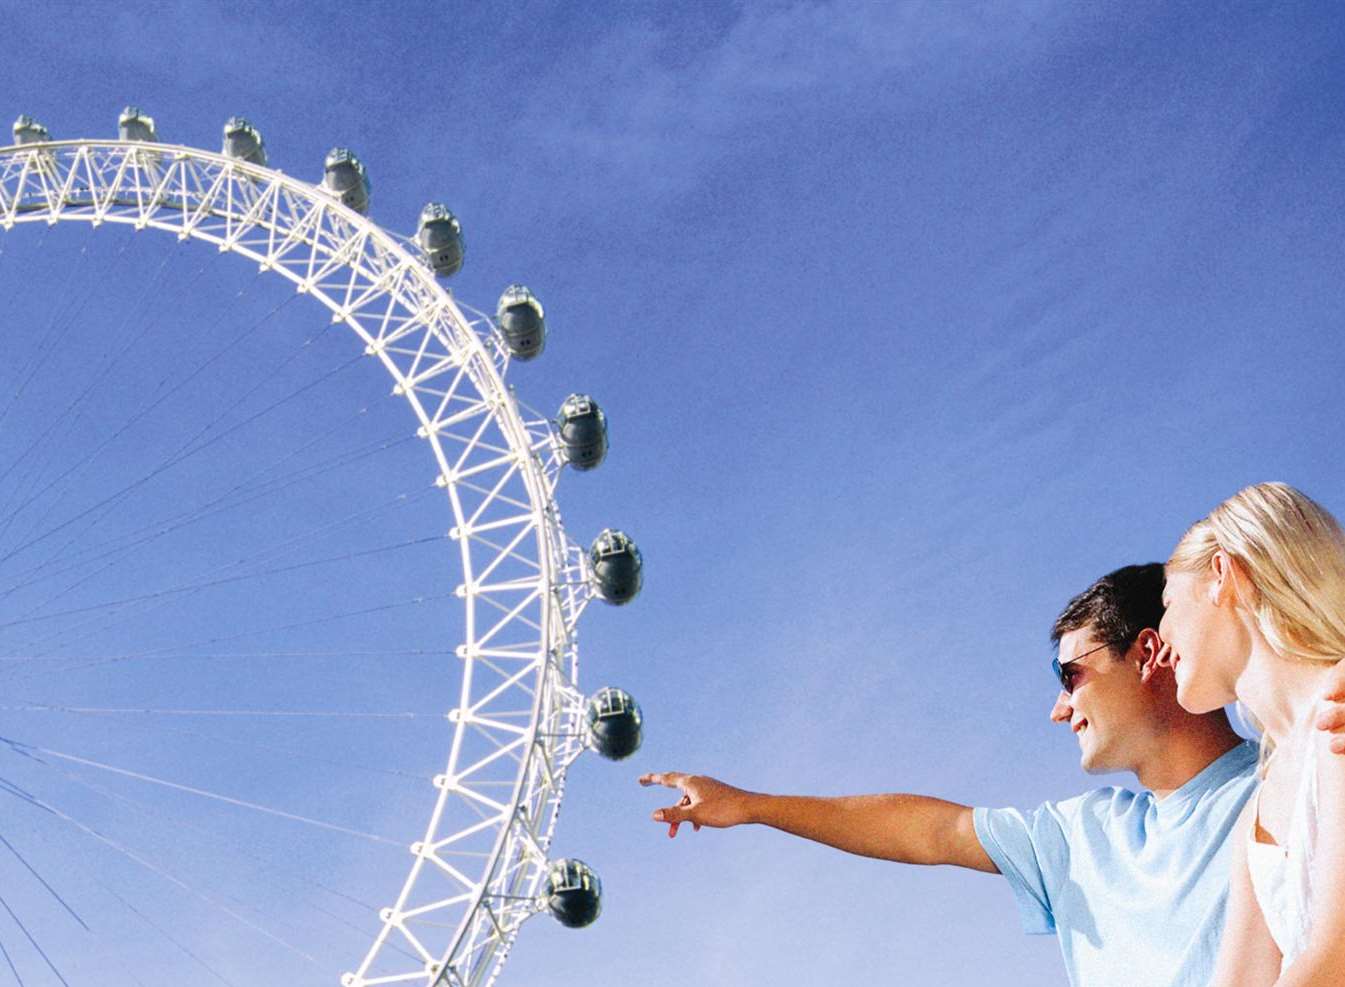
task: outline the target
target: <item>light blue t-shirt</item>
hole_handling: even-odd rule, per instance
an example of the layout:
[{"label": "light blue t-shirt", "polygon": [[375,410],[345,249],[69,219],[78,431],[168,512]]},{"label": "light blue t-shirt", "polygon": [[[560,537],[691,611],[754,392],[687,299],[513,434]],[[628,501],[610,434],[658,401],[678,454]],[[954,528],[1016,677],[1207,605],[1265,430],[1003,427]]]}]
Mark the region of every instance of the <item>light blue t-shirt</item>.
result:
[{"label": "light blue t-shirt", "polygon": [[1243,805],[1255,788],[1256,747],[1248,741],[1224,754],[1161,802],[1148,791],[1139,794],[1120,788],[1101,788],[1061,802],[1048,802],[1031,811],[976,808],[973,815],[975,830],[984,849],[1011,885],[1026,933],[1058,935],[1070,983],[1076,987],[1205,987],[1213,970],[1227,902],[1232,847],[1229,838]]}]

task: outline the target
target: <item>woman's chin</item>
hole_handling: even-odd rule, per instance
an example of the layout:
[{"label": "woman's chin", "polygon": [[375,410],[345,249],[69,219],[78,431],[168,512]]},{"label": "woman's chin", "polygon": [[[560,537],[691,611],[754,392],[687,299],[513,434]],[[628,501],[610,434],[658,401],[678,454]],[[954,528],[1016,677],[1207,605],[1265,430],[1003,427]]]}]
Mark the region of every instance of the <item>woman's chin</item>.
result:
[{"label": "woman's chin", "polygon": [[1177,678],[1177,701],[1182,708],[1193,715],[1205,714],[1221,708],[1233,699],[1222,700],[1197,678],[1186,678],[1179,674]]}]

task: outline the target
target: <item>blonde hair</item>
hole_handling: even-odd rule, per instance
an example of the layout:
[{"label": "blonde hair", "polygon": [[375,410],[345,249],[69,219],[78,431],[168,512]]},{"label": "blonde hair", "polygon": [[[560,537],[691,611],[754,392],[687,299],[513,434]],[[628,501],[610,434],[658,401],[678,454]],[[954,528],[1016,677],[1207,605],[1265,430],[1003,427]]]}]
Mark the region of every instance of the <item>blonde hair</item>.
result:
[{"label": "blonde hair", "polygon": [[[1247,487],[1223,502],[1184,533],[1167,564],[1171,571],[1206,572],[1215,553],[1222,549],[1248,577],[1242,581],[1247,593],[1238,600],[1251,614],[1262,637],[1284,659],[1330,664],[1345,656],[1345,531],[1328,511],[1300,491],[1284,483],[1270,482]],[[1269,744],[1263,742],[1263,765],[1270,752]],[[1244,709],[1248,719],[1260,730],[1260,724]]]},{"label": "blonde hair", "polygon": [[1332,515],[1305,494],[1286,484],[1275,482],[1248,486],[1223,502],[1182,536],[1167,564],[1172,571],[1205,571],[1216,551],[1222,550],[1240,565],[1248,579],[1251,598],[1239,601],[1250,611],[1263,638],[1283,657],[1305,661],[1334,663],[1345,655],[1345,533]]}]

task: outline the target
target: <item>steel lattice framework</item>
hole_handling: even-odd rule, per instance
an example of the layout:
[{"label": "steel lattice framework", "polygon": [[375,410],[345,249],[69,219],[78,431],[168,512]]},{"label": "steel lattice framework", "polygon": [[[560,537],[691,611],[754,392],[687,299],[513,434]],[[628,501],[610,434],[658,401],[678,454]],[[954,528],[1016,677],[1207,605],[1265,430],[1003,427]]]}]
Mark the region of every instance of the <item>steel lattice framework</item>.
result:
[{"label": "steel lattice framework", "polygon": [[[470,986],[493,982],[521,923],[536,911],[567,769],[582,750],[583,697],[577,690],[576,622],[592,597],[587,553],[567,538],[553,496],[563,458],[550,422],[523,414],[503,381],[510,357],[489,318],[461,307],[436,281],[415,249],[316,187],[264,167],[186,146],[81,139],[0,148],[0,223],[7,232],[20,223],[118,223],[202,240],[251,259],[322,303],[363,341],[366,355],[380,362],[415,415],[453,513],[463,575],[457,593],[465,608],[465,639],[457,650],[462,676],[451,744],[422,839],[411,845],[408,875],[395,902],[381,911],[378,931],[359,966],[340,978],[345,987],[403,984]],[[480,872],[465,873],[463,859],[482,860]]]}]

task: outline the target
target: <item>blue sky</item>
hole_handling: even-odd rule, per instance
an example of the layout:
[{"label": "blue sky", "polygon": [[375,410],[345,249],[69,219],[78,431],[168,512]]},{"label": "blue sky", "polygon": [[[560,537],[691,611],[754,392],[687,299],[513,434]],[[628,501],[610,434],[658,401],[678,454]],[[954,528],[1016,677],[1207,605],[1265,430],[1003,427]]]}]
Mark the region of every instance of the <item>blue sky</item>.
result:
[{"label": "blue sky", "polygon": [[[584,687],[614,682],[636,694],[647,716],[646,746],[630,763],[579,762],[572,774],[555,850],[590,861],[607,886],[602,920],[579,933],[539,918],[524,929],[500,983],[842,983],[1063,983],[1054,940],[1021,936],[1008,891],[997,878],[868,862],[757,829],[666,837],[646,817],[662,798],[634,784],[643,770],[698,770],[755,789],[808,793],[916,791],[979,805],[1031,804],[1100,783],[1080,773],[1074,741],[1050,723],[1049,628],[1061,605],[1096,576],[1122,564],[1163,558],[1186,525],[1243,484],[1282,478],[1343,512],[1339,402],[1344,122],[1340,100],[1345,34],[1332,4],[910,3],[890,4],[399,6],[3,6],[15,40],[0,72],[9,117],[31,112],[58,137],[109,136],[128,101],[155,115],[163,139],[216,149],[223,120],[243,112],[264,131],[273,166],[314,181],[332,144],[352,145],[371,169],[374,219],[407,234],[425,200],[444,199],[462,219],[469,248],[457,295],[487,309],[507,282],[522,278],[543,298],[552,334],[543,358],[509,372],[522,400],[549,412],[573,389],[594,394],[611,417],[612,453],[598,472],[564,478],[559,501],[579,542],[611,523],[632,532],[646,556],[646,589],[630,608],[590,610],[582,625]],[[0,390],[7,395],[48,325],[71,324],[69,378],[44,373],[0,427],[0,449],[16,457],[108,353],[107,342],[162,314],[121,378],[99,385],[110,423],[134,407],[137,389],[208,353],[210,336],[263,317],[289,295],[240,264],[138,237],[24,229],[5,235],[0,263],[15,357]],[[33,698],[230,699],[335,709],[401,709],[431,669],[387,662],[376,671],[268,665],[75,677]],[[264,790],[308,786],[322,808],[356,797],[381,807],[348,817],[378,829],[416,799],[390,771],[433,772],[439,733],[374,725],[363,744],[376,774],[290,763],[276,749],[319,749],[336,738],[279,727],[246,752]],[[383,382],[351,369],[254,432],[141,505],[149,517],[192,484],[217,485],[323,413],[333,425],[370,406],[332,446],[349,449],[396,433]],[[204,785],[237,769],[228,742],[128,728],[111,739],[62,721],[64,750],[95,746]],[[316,308],[293,303],[275,317],[276,332],[237,354],[239,373],[302,353],[261,392],[279,396],[346,357]],[[169,899],[101,855],[64,866],[41,822],[17,813],[4,833],[50,864],[72,904],[110,908],[103,884],[162,908]],[[329,548],[372,546],[436,530],[428,500],[330,534]],[[347,481],[372,503],[420,490],[419,452],[399,449]],[[431,555],[371,568],[369,596],[385,602],[444,588]],[[425,644],[439,619],[420,610],[342,628],[372,648]],[[248,583],[234,596],[172,619],[220,626],[258,608],[300,613]],[[314,501],[268,499],[246,531],[302,524]],[[202,571],[226,534],[219,531],[144,574]],[[175,640],[170,625],[101,628],[103,649]],[[91,490],[136,467],[135,445],[89,468]],[[80,942],[34,893],[28,912],[52,943]],[[327,849],[320,842],[288,849],[299,869],[326,871]],[[229,399],[223,374],[190,402],[195,415]],[[164,861],[186,867],[167,827],[145,836]],[[302,584],[352,610],[360,597],[345,585]],[[233,850],[216,848],[202,881],[235,867]],[[62,425],[71,456],[99,433]],[[12,713],[3,734],[51,729]],[[373,862],[331,876],[378,883]],[[192,428],[169,407],[154,429]],[[21,950],[21,933],[0,919],[0,941]],[[305,495],[337,501],[353,491],[337,485]],[[26,983],[51,975],[30,955]]]}]

